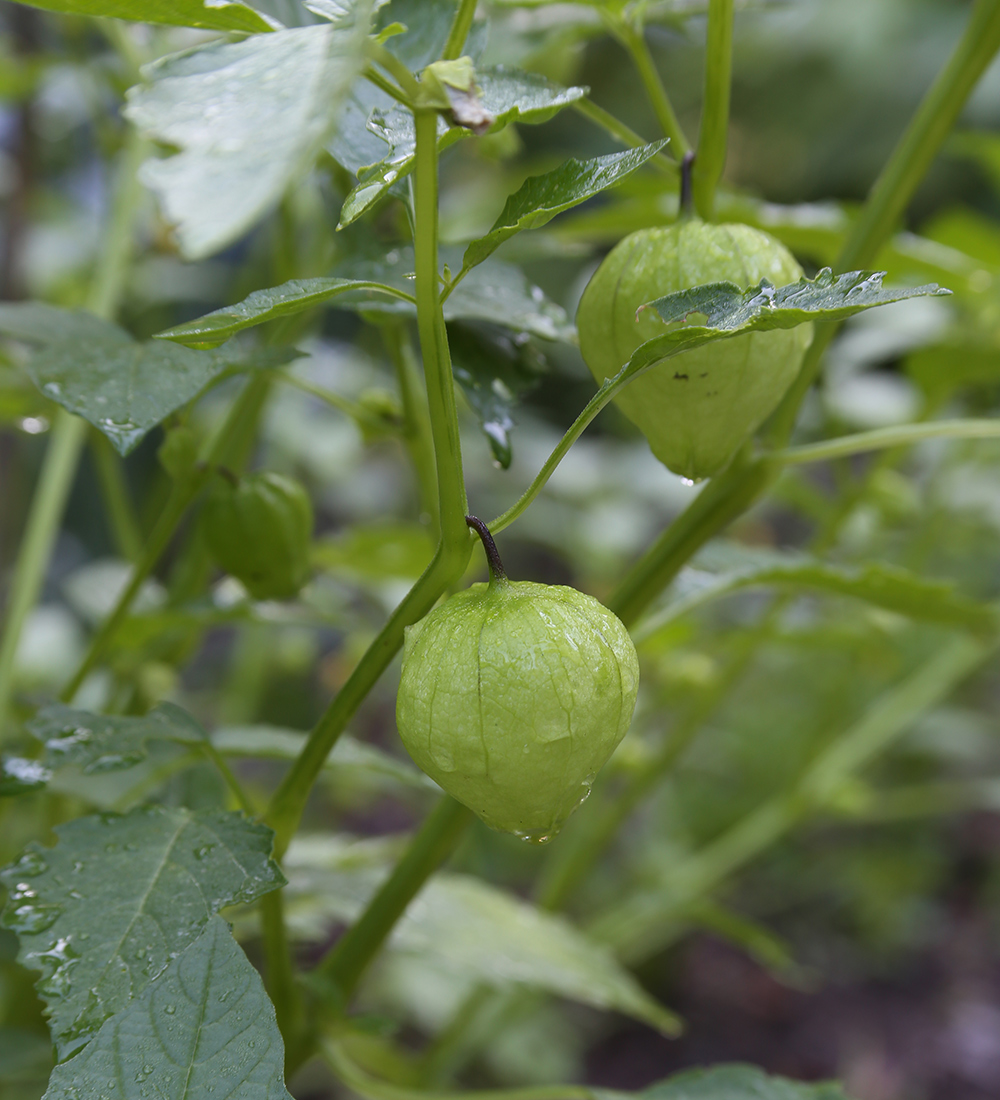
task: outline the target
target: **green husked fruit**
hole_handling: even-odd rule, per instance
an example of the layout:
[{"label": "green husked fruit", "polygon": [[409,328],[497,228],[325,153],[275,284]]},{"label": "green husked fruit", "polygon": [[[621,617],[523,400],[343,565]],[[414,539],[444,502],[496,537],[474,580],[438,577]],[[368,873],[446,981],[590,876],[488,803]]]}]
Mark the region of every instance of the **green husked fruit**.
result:
[{"label": "green husked fruit", "polygon": [[275,473],[265,472],[246,476],[236,484],[220,479],[206,505],[205,532],[209,550],[220,567],[241,581],[251,595],[258,599],[289,599],[295,597],[309,576],[313,512],[307,492],[297,481]]},{"label": "green husked fruit", "polygon": [[[812,336],[811,324],[792,329],[755,332],[705,345],[653,365],[614,398],[619,408],[645,435],[654,454],[672,471],[695,481],[717,473],[778,404],[796,376]],[[767,234],[740,224],[714,225],[690,217],[668,227],[644,229],[629,235],[612,250],[592,277],[582,297],[577,316],[581,352],[599,382],[617,374],[640,344],[666,332],[665,324],[651,308],[635,315],[640,306],[669,294],[713,282],[727,281],[747,289],[765,278],[778,287],[800,280],[804,273],[786,248]]]},{"label": "green husked fruit", "polygon": [[406,631],[396,722],[404,744],[416,763],[445,790],[480,816],[489,826],[538,842],[549,839],[589,793],[595,776],[628,730],[636,700],[639,667],[632,640],[621,621],[592,597],[569,587],[497,580],[459,592]]}]

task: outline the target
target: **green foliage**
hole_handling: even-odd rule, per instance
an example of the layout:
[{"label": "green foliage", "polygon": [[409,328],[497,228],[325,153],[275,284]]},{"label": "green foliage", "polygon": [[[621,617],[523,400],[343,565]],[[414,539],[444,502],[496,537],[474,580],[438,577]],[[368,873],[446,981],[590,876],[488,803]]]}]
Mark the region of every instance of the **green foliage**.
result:
[{"label": "green foliage", "polygon": [[[125,1100],[351,1094],[389,1100],[846,1100],[840,1085],[796,1082],[729,1059],[769,1060],[771,1052],[724,1044],[743,996],[759,1025],[789,982],[806,1017],[829,978],[892,990],[895,974],[939,965],[949,929],[984,974],[996,961],[967,931],[987,924],[997,877],[979,831],[1000,805],[995,720],[1000,511],[997,110],[981,93],[965,115],[979,130],[949,133],[1000,42],[1000,1],[835,0],[789,14],[770,2],[500,0],[41,0],[0,10],[6,221],[0,245],[0,865],[0,1095],[21,1099]],[[832,1011],[813,1058],[782,1048],[788,1073],[865,1081],[870,1051]],[[642,1027],[621,1037],[640,1067],[722,1061],[627,1092],[566,1081],[609,1080],[613,1032]],[[766,986],[709,975],[687,942],[708,933],[768,972]],[[486,590],[467,527],[486,515],[521,583]],[[896,1056],[900,1095],[935,1095],[925,1071]],[[678,997],[690,1004],[690,1047],[651,1046],[679,1033]],[[681,156],[696,145],[693,221]],[[554,843],[538,848],[486,828],[486,823]],[[909,1010],[920,1014],[920,981],[906,986]],[[946,1021],[940,1050],[960,1045]]]}]

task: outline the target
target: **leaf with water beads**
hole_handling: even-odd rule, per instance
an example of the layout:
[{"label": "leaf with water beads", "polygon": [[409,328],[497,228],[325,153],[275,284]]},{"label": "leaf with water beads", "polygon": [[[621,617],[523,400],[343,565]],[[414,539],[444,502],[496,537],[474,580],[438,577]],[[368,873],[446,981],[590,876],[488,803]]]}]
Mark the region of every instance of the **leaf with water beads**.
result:
[{"label": "leaf with water beads", "polygon": [[64,1060],[85,1046],[108,1017],[121,1010],[201,934],[212,914],[236,902],[249,903],[285,882],[271,856],[272,831],[237,814],[147,807],[122,816],[109,814],[81,818],[55,829],[59,842],[50,850],[32,844],[21,859],[0,874],[10,894],[1,922],[20,936],[19,962],[43,973],[37,988],[45,1001],[59,1057]]},{"label": "leaf with water beads", "polygon": [[198,940],[171,962],[155,984],[149,986],[122,1011],[106,1021],[86,1050],[54,1069],[44,1100],[81,1100],[98,1096],[113,1100],[206,1100],[216,1097],[291,1100],[283,1082],[284,1052],[273,1009],[256,970],[234,941],[225,922],[212,916]]}]

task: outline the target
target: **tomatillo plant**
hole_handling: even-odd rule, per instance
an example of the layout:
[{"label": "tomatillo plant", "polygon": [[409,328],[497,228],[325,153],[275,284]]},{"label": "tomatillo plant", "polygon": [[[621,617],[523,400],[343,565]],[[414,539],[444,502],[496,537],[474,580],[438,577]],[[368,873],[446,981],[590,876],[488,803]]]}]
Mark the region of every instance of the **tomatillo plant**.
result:
[{"label": "tomatillo plant", "polygon": [[[876,942],[900,957],[922,948],[903,912],[933,913],[920,927],[947,927],[948,858],[965,867],[948,815],[995,808],[991,729],[998,630],[996,306],[995,134],[949,134],[1000,45],[1000,0],[919,5],[871,53],[894,61],[855,72],[815,11],[795,23],[732,1],[338,0],[28,0],[0,7],[5,223],[0,239],[0,884],[0,1094],[22,1100],[271,1100],[352,1092],[372,1100],[601,1100],[602,1056],[613,1013],[677,1038],[675,965],[648,964],[707,928],[786,982],[834,942],[863,974]],[[667,1075],[690,1056],[654,1047],[656,1100],[843,1100],[847,1093],[732,1064]],[[812,176],[849,146],[784,81],[792,68],[848,117],[856,94],[864,149],[892,149],[877,179],[861,156],[838,179]],[[941,173],[910,203],[940,151],[982,166],[978,192]],[[883,83],[904,68],[924,90],[902,134],[890,129],[906,90]],[[732,79],[741,80],[739,157],[726,159]],[[801,1063],[859,1079],[846,1052]],[[924,67],[951,27],[950,53],[936,74]],[[860,205],[804,201],[857,187]],[[928,19],[934,47],[902,53]]]}]

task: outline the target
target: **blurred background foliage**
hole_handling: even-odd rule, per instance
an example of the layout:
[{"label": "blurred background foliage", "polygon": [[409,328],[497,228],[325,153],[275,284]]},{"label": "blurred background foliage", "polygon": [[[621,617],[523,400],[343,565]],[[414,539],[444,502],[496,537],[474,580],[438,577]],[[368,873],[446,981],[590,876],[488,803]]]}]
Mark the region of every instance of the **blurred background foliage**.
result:
[{"label": "blurred background foliage", "polygon": [[[983,1100],[1000,1094],[1000,740],[997,675],[989,665],[911,725],[872,766],[843,780],[829,804],[732,868],[711,894],[662,916],[630,957],[644,985],[687,1019],[687,1034],[674,1042],[625,1019],[521,993],[485,1000],[471,979],[405,944],[392,952],[364,987],[373,1058],[386,1073],[389,1021],[404,1052],[423,1048],[428,1079],[482,1085],[581,1079],[634,1088],[684,1065],[742,1058],[795,1077],[841,1076],[857,1100]],[[757,807],[784,796],[871,704],[948,643],[948,625],[796,583],[742,589],[637,631],[644,678],[635,725],[584,808],[553,847],[539,850],[475,826],[453,866],[524,894],[553,898],[614,941],[616,915],[730,834]],[[315,577],[296,604],[253,604],[225,577],[200,590],[180,540],[78,705],[138,712],[165,698],[187,707],[215,736],[258,798],[272,787],[291,748],[282,731],[308,730],[431,553],[401,435],[393,367],[376,325],[330,309],[293,334],[302,355],[272,387],[251,464],[294,474],[308,485],[318,512]],[[833,258],[852,214],[960,33],[970,6],[953,0],[750,0],[737,12],[731,142],[719,213],[763,226],[787,242],[810,272]],[[879,263],[895,282],[940,281],[954,297],[915,300],[869,313],[845,325],[798,426],[801,441],[935,415],[996,415],[1000,385],[1000,66],[992,66]],[[107,28],[0,3],[0,282],[4,296],[80,306],[99,250],[114,157],[125,140],[120,98],[135,78],[127,62],[202,41],[205,35],[173,29]],[[840,566],[883,561],[950,583],[971,602],[996,600],[1000,573],[1000,445],[932,441],[912,449],[788,470],[771,495],[680,577],[664,604],[770,554],[816,553]],[[246,240],[205,262],[184,263],[151,199],[146,202],[121,322],[140,338],[292,277],[314,276],[407,239],[404,207],[390,198],[371,220],[334,232],[351,175],[327,157]],[[628,564],[697,491],[663,469],[623,417],[609,409],[576,445],[533,508],[500,539],[509,574],[607,594]],[[95,435],[76,482],[45,589],[18,651],[17,720],[24,721],[63,684],[123,582],[136,539],[148,532],[170,488],[157,459],[157,430],[123,464],[133,517],[109,511],[110,454]],[[594,388],[572,344],[512,339],[502,330],[455,324],[469,499],[477,515],[492,516],[514,501]],[[322,875],[371,875],[386,864],[433,797],[406,762],[393,725],[395,665],[352,722],[351,735],[383,752],[330,765],[306,820],[311,842],[289,853],[296,925],[306,959],[345,918]],[[592,90],[592,98],[650,140],[658,130],[626,55],[587,6],[493,4],[481,62],[515,64]],[[618,147],[582,116],[566,110],[549,122],[455,145],[443,158],[442,236],[457,245],[485,231],[526,176]],[[601,255],[631,229],[674,219],[675,188],[651,171],[500,250],[570,314]],[[226,795],[216,775],[161,746],[139,768],[103,776],[60,773],[57,795],[0,806],[0,863],[79,812],[132,807],[164,776],[166,803],[219,806]],[[55,408],[29,383],[14,345],[0,353],[0,575],[11,568]],[[13,935],[0,932],[0,1086],[4,1100],[30,1100],[44,1089],[50,1048],[29,975],[13,965]],[[687,134],[696,133],[704,46],[703,4],[679,0],[649,5],[648,43]],[[200,437],[219,418],[233,391],[225,381],[182,415]],[[572,859],[603,826],[619,831],[587,874]],[[255,3],[290,24],[313,18],[293,0]],[[298,1096],[327,1096],[330,1084],[310,1070],[294,1087]],[[393,0],[393,18],[420,20],[417,0]],[[236,924],[252,955],[256,924]]]}]

